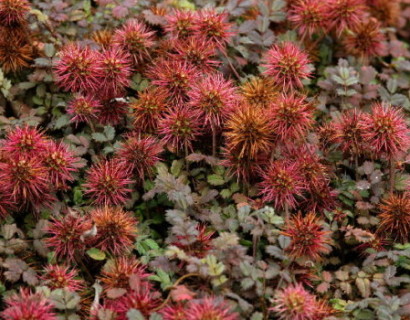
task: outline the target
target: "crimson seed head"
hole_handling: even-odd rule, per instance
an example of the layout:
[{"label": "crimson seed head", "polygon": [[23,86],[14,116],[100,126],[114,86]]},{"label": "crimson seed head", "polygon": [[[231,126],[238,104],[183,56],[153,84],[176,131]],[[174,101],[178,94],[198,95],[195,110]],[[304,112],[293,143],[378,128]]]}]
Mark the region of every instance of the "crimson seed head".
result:
[{"label": "crimson seed head", "polygon": [[117,29],[113,37],[112,42],[120,47],[124,50],[129,53],[132,58],[135,65],[138,65],[149,57],[151,48],[155,45],[154,38],[155,33],[152,31],[150,31],[146,25],[136,20],[129,20],[119,29]]},{"label": "crimson seed head", "polygon": [[234,148],[228,146],[222,150],[222,159],[219,164],[226,167],[228,176],[234,176],[238,179],[236,180],[248,183],[256,177],[260,167],[267,163],[267,159],[265,155],[258,155],[252,159],[245,157],[240,157],[240,152]]},{"label": "crimson seed head", "polygon": [[330,248],[329,245],[331,242],[330,232],[322,229],[324,228],[315,214],[312,212],[303,217],[300,213],[292,217],[286,222],[285,229],[282,234],[290,238],[291,241],[286,250],[289,256],[295,259],[307,259],[315,262],[321,259],[321,256],[330,252]]},{"label": "crimson seed head", "polygon": [[[16,30],[16,33],[12,33],[5,31],[5,38],[0,39],[0,64],[2,69],[5,73],[14,72],[18,72],[24,68],[29,68],[33,59],[34,53],[34,49],[31,43],[28,43],[27,37],[24,33],[20,34]],[[6,39],[12,39],[12,41],[7,41]],[[8,29],[2,29],[1,31],[6,30],[10,30]],[[24,29],[16,29],[19,30],[26,30]]]},{"label": "crimson seed head", "polygon": [[121,99],[111,99],[109,100],[104,100],[99,110],[98,117],[98,123],[105,125],[110,125],[115,126],[120,124],[124,119],[127,114],[128,110],[128,104],[125,100]]},{"label": "crimson seed head", "polygon": [[77,43],[71,43],[63,47],[59,54],[60,59],[56,64],[54,68],[57,84],[62,88],[68,91],[77,92],[96,92],[100,89],[101,83],[102,67],[98,52],[92,50],[88,47],[81,48]]},{"label": "crimson seed head", "polygon": [[139,99],[129,105],[133,110],[132,112],[134,128],[137,132],[151,133],[155,133],[157,130],[159,120],[163,115],[167,107],[167,100],[168,96],[164,90],[160,88],[155,87],[151,87],[146,90],[140,93],[138,98]]},{"label": "crimson seed head", "polygon": [[140,182],[144,181],[145,176],[151,173],[154,166],[160,160],[159,155],[163,151],[163,147],[159,141],[152,137],[139,138],[137,135],[129,135],[123,144],[122,143],[117,152],[117,156],[119,160],[119,163],[126,167],[130,167],[137,176]]},{"label": "crimson seed head", "polygon": [[348,29],[352,30],[363,21],[366,14],[366,7],[363,0],[327,0],[327,6],[328,18],[330,26],[335,32],[337,36],[341,36],[343,32]]},{"label": "crimson seed head", "polygon": [[327,11],[326,2],[314,0],[301,0],[295,2],[291,7],[289,13],[288,18],[293,24],[297,29],[302,38],[310,38],[315,33],[323,32],[326,27],[328,22],[327,17],[328,13]]},{"label": "crimson seed head", "polygon": [[0,179],[6,191],[11,194],[13,201],[22,209],[38,209],[45,206],[50,206],[55,199],[52,195],[51,192],[47,169],[40,160],[39,158],[28,159],[22,156],[15,156],[0,164]]},{"label": "crimson seed head", "polygon": [[148,316],[161,304],[160,293],[151,289],[153,287],[146,282],[142,282],[139,286],[134,288],[126,294],[115,300],[111,300],[108,304],[109,309],[113,310],[117,315],[116,320],[128,320],[127,314],[130,309],[135,309],[141,312],[144,316]]},{"label": "crimson seed head", "polygon": [[221,13],[216,12],[215,9],[202,9],[198,14],[197,19],[194,26],[195,34],[197,37],[206,39],[212,42],[220,49],[224,49],[229,42],[234,33],[231,31],[232,27],[231,23],[227,22],[228,18],[228,13],[225,12]]},{"label": "crimson seed head", "polygon": [[88,218],[71,214],[69,214],[60,219],[53,219],[48,225],[46,230],[49,236],[45,241],[47,246],[53,248],[58,258],[70,261],[75,261],[75,257],[77,253],[81,257],[84,253],[88,245],[89,241],[84,234],[92,228],[92,223]]},{"label": "crimson seed head", "polygon": [[275,100],[271,108],[272,118],[272,126],[275,133],[283,142],[293,144],[294,142],[305,138],[309,129],[311,128],[314,123],[314,109],[311,103],[306,101],[306,96],[291,94],[283,94]]},{"label": "crimson seed head", "polygon": [[29,158],[35,157],[39,155],[44,152],[47,144],[47,140],[43,133],[36,128],[28,126],[22,127],[17,127],[12,130],[7,134],[6,138],[3,142],[1,149],[5,154],[10,157],[15,156],[19,156]]},{"label": "crimson seed head", "polygon": [[368,58],[373,57],[382,56],[386,54],[386,47],[385,43],[386,39],[384,35],[380,29],[380,23],[375,19],[373,18],[359,24],[350,32],[346,35],[343,41],[345,47],[348,53],[361,58]]},{"label": "crimson seed head", "polygon": [[241,86],[241,94],[249,104],[254,105],[257,107],[266,108],[270,106],[274,100],[278,93],[276,88],[273,82],[270,78],[260,77],[253,77]]},{"label": "crimson seed head", "polygon": [[409,137],[410,131],[407,126],[401,109],[395,108],[390,105],[375,103],[372,108],[372,113],[363,115],[359,125],[362,127],[362,138],[366,144],[374,153],[376,157],[385,157],[389,159],[398,156],[400,152],[406,152],[410,144],[410,139]]},{"label": "crimson seed head", "polygon": [[40,293],[32,293],[27,289],[20,289],[19,293],[12,294],[12,295],[4,299],[5,305],[4,311],[1,312],[0,315],[3,319],[12,320],[21,320],[25,319],[36,320],[55,320],[59,319],[53,310],[55,306],[49,301]]},{"label": "crimson seed head", "polygon": [[118,257],[113,260],[109,261],[104,267],[101,273],[101,277],[100,279],[103,285],[105,291],[112,289],[118,288],[129,289],[130,276],[137,276],[140,280],[144,281],[148,281],[147,277],[148,278],[151,274],[146,271],[146,267],[133,257]]},{"label": "crimson seed head", "polygon": [[160,313],[162,316],[164,320],[187,320],[186,316],[185,307],[183,304],[179,303],[177,304],[169,304],[162,309],[161,309]]},{"label": "crimson seed head", "polygon": [[121,208],[107,207],[97,208],[90,212],[90,217],[97,230],[97,234],[93,240],[94,246],[104,251],[107,251],[115,256],[123,253],[131,247],[135,241],[137,228],[137,220],[133,217],[132,213],[124,211]]},{"label": "crimson seed head", "polygon": [[8,27],[24,24],[26,16],[30,9],[29,2],[26,0],[0,0],[0,25]]},{"label": "crimson seed head", "polygon": [[198,111],[186,108],[173,107],[160,121],[158,131],[162,137],[162,141],[165,145],[169,144],[171,148],[175,149],[177,151],[188,149],[188,150],[192,150],[192,144],[201,134],[201,125]]},{"label": "crimson seed head", "polygon": [[177,104],[181,104],[187,100],[187,93],[191,85],[195,82],[199,75],[197,69],[193,66],[185,61],[159,59],[148,71],[148,75],[154,85],[161,87],[166,91],[171,102]]},{"label": "crimson seed head", "polygon": [[68,183],[74,180],[72,173],[78,171],[75,164],[78,160],[63,142],[57,143],[53,141],[49,141],[47,144],[46,149],[43,156],[43,161],[45,166],[48,171],[48,178],[50,183],[57,189],[66,189]]},{"label": "crimson seed head", "polygon": [[379,206],[380,213],[379,215],[380,223],[378,229],[378,234],[384,234],[389,236],[395,241],[399,241],[405,243],[409,241],[410,237],[410,197],[408,193],[400,195],[391,194],[387,196]]},{"label": "crimson seed head", "polygon": [[187,62],[195,67],[202,72],[207,73],[215,71],[220,62],[214,58],[216,54],[216,50],[215,46],[212,42],[199,38],[195,37],[191,37],[184,41],[175,41],[175,54],[170,55],[171,58]]},{"label": "crimson seed head", "polygon": [[192,89],[187,93],[190,99],[189,104],[193,109],[197,109],[200,113],[203,120],[204,118],[204,123],[209,125],[211,127],[219,129],[227,118],[229,114],[234,108],[236,106],[239,99],[232,81],[224,79],[223,75],[219,73],[213,73],[202,79],[192,86]]},{"label": "crimson seed head", "polygon": [[359,110],[355,109],[345,112],[333,125],[334,131],[330,139],[337,143],[343,152],[354,155],[359,155],[365,151],[364,145],[362,137],[363,133],[363,130],[360,122],[363,115]]},{"label": "crimson seed head", "polygon": [[285,42],[279,45],[274,45],[266,54],[264,59],[265,63],[263,66],[267,69],[263,72],[267,77],[271,77],[275,84],[282,87],[286,90],[291,90],[303,87],[301,80],[311,78],[311,71],[309,65],[310,61],[307,54],[304,52],[292,42]]},{"label": "crimson seed head", "polygon": [[48,286],[52,290],[60,288],[65,288],[71,291],[79,291],[83,289],[83,280],[77,280],[76,278],[78,274],[76,270],[70,270],[68,266],[54,265],[49,265],[44,268],[44,274],[39,278],[43,281],[44,285]]},{"label": "crimson seed head", "polygon": [[286,288],[278,291],[274,300],[273,301],[274,307],[270,308],[270,310],[275,312],[281,320],[299,320],[316,319],[321,320],[326,316],[330,315],[330,309],[322,302],[317,300],[316,296],[306,291],[300,283],[294,285],[290,285]]},{"label": "crimson seed head", "polygon": [[194,32],[197,19],[197,12],[189,10],[175,10],[173,13],[166,16],[167,23],[165,27],[165,30],[171,38],[176,39],[184,39],[192,36]]},{"label": "crimson seed head", "polygon": [[76,95],[69,103],[67,106],[67,113],[72,116],[71,121],[77,124],[83,122],[90,123],[97,119],[97,115],[101,108],[100,101],[90,95]]},{"label": "crimson seed head", "polygon": [[190,301],[186,308],[185,315],[187,320],[200,320],[204,319],[221,320],[238,320],[239,316],[235,311],[234,313],[228,303],[221,298],[217,297],[206,297],[204,298]]},{"label": "crimson seed head", "polygon": [[253,159],[257,158],[258,155],[270,153],[273,147],[273,131],[269,115],[261,109],[246,103],[240,106],[230,114],[225,126],[226,130],[225,135],[229,148],[236,151],[239,158]]},{"label": "crimson seed head", "polygon": [[128,186],[134,182],[130,179],[131,175],[131,169],[121,165],[117,159],[113,160],[103,160],[94,165],[89,169],[85,184],[82,186],[85,188],[85,192],[92,200],[93,204],[106,205],[123,205],[129,198],[129,194],[132,190]]},{"label": "crimson seed head", "polygon": [[125,51],[118,47],[113,47],[104,50],[99,56],[101,63],[101,70],[102,74],[101,83],[101,88],[102,92],[98,92],[101,94],[107,99],[111,99],[119,96],[124,93],[125,88],[129,86],[130,82],[130,77],[132,73],[131,62],[131,56]]},{"label": "crimson seed head", "polygon": [[297,202],[296,199],[298,196],[302,196],[302,194],[305,190],[305,182],[304,182],[299,168],[296,162],[288,162],[283,160],[273,162],[265,169],[261,171],[262,182],[259,185],[261,195],[264,202],[272,202],[275,208],[285,208],[286,206],[290,208],[295,208]]}]

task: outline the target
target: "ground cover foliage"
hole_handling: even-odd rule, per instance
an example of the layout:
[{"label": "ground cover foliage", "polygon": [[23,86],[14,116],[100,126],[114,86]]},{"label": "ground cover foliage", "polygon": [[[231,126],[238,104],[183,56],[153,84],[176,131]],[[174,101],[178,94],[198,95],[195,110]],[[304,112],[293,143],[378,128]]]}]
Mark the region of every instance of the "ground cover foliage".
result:
[{"label": "ground cover foliage", "polygon": [[281,319],[285,320],[366,319],[395,320],[410,318],[410,201],[409,186],[410,0],[229,0],[225,1],[181,0],[0,0],[0,269],[0,318],[15,320],[91,319],[96,320],[192,320]]}]

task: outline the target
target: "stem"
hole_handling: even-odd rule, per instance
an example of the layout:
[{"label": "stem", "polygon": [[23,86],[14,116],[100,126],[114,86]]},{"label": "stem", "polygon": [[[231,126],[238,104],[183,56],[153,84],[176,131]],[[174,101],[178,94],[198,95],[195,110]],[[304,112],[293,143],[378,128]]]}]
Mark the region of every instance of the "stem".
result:
[{"label": "stem", "polygon": [[238,79],[240,79],[241,78],[239,74],[231,62],[226,52],[224,51],[226,50],[220,50],[224,56],[227,60],[229,66],[236,77]]},{"label": "stem", "polygon": [[390,179],[390,192],[393,193],[395,185],[395,161],[392,157],[390,160],[390,169],[389,173]]},{"label": "stem", "polygon": [[285,221],[287,221],[290,217],[289,207],[287,203],[286,202],[284,207],[285,213]]},{"label": "stem", "polygon": [[216,157],[216,133],[215,126],[213,125],[211,126],[212,134],[212,156],[215,157]]},{"label": "stem", "polygon": [[[198,273],[188,273],[176,280],[176,281],[172,286],[168,288],[166,288],[171,290],[174,289],[180,283],[187,278],[192,277],[201,277],[202,275]],[[155,312],[161,309],[167,304],[171,297],[171,292],[170,292],[167,297],[163,302],[163,303],[153,310],[153,312]]]}]

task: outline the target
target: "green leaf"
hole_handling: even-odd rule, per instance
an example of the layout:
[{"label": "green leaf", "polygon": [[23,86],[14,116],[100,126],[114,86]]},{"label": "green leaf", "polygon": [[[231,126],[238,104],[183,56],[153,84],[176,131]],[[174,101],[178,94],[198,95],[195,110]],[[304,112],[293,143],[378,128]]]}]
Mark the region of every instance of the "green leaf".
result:
[{"label": "green leaf", "polygon": [[47,57],[51,58],[53,57],[55,53],[55,49],[54,45],[50,43],[46,43],[44,46],[44,51]]},{"label": "green leaf", "polygon": [[92,133],[92,136],[93,140],[97,141],[98,142],[104,142],[108,141],[106,136],[102,133],[96,132],[97,133]]},{"label": "green leaf", "polygon": [[115,128],[111,126],[105,126],[104,129],[104,133],[108,140],[110,141],[114,139],[115,137]]},{"label": "green leaf", "polygon": [[225,182],[222,176],[216,174],[212,174],[207,177],[207,179],[208,183],[214,186],[219,186],[224,184]]},{"label": "green leaf", "polygon": [[54,127],[57,129],[60,129],[68,125],[70,121],[68,115],[61,115],[57,120]]},{"label": "green leaf", "polygon": [[99,261],[105,260],[106,258],[106,253],[96,248],[92,248],[88,250],[87,251],[86,253],[93,259]]}]

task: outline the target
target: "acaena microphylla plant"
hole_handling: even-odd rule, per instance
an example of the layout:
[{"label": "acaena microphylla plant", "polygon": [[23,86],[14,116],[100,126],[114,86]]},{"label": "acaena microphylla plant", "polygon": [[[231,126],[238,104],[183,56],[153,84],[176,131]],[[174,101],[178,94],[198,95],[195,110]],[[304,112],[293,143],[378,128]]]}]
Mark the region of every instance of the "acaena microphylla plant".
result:
[{"label": "acaena microphylla plant", "polygon": [[264,64],[262,65],[266,70],[262,72],[267,78],[271,77],[275,84],[287,91],[304,87],[302,81],[310,78],[312,74],[311,66],[309,66],[310,60],[307,54],[295,44],[291,42],[284,42],[278,45],[274,45],[271,49],[266,52],[264,59]]},{"label": "acaena microphylla plant", "polygon": [[182,104],[188,100],[187,94],[191,86],[198,78],[199,74],[197,68],[186,61],[183,61],[166,58],[157,59],[148,71],[148,76],[151,80],[153,84],[163,88],[168,95],[170,102],[178,105]]},{"label": "acaena microphylla plant", "polygon": [[225,79],[221,73],[212,73],[193,84],[191,89],[188,93],[189,99],[189,104],[193,109],[197,109],[200,113],[204,123],[214,130],[220,129],[223,123],[237,105],[239,99],[232,81]]},{"label": "acaena microphylla plant", "polygon": [[108,29],[103,29],[101,30],[97,30],[93,32],[91,36],[92,40],[98,44],[99,45],[104,49],[107,49],[111,47],[113,43],[113,36],[114,34],[112,30]]},{"label": "acaena microphylla plant", "polygon": [[146,270],[146,266],[133,257],[128,257],[122,256],[109,261],[104,267],[101,273],[100,279],[102,283],[103,287],[106,292],[111,289],[121,288],[128,289],[131,276],[138,277],[142,281],[148,281],[148,278],[151,274]]},{"label": "acaena microphylla plant", "polygon": [[261,169],[261,178],[262,180],[259,184],[260,194],[264,202],[272,203],[275,208],[289,210],[287,209],[295,208],[297,203],[297,198],[302,196],[304,191],[306,190],[306,184],[303,178],[297,163],[283,160],[272,161],[266,168]]},{"label": "acaena microphylla plant", "polygon": [[[26,68],[29,68],[31,64],[34,57],[35,52],[32,44],[30,43],[31,41],[27,35],[26,27],[22,28],[19,28],[17,32],[7,32],[6,38],[0,39],[0,65],[2,69],[5,73],[14,73],[19,72]],[[8,41],[7,38],[13,39],[13,41]]]},{"label": "acaena microphylla plant", "polygon": [[232,112],[230,114],[225,126],[225,131],[226,145],[228,149],[238,150],[238,158],[254,159],[260,154],[270,154],[273,148],[274,144],[273,128],[268,113],[261,109],[245,103],[240,105]]},{"label": "acaena microphylla plant", "polygon": [[150,57],[151,50],[155,44],[154,38],[156,33],[150,30],[144,23],[136,20],[129,20],[119,29],[116,30],[113,36],[112,40],[113,44],[118,46],[127,52],[133,59],[134,65],[138,65]]},{"label": "acaena microphylla plant", "polygon": [[171,55],[170,54],[170,58],[178,60],[185,61],[194,66],[202,72],[206,73],[210,73],[216,70],[216,69],[220,63],[215,57],[216,55],[216,48],[213,43],[202,38],[191,37],[183,41],[175,41],[175,49],[176,53]]},{"label": "acaena microphylla plant", "polygon": [[186,10],[182,10],[176,9],[170,14],[166,16],[166,21],[165,30],[171,39],[177,39],[182,40],[193,36],[196,29],[196,24],[198,15],[197,11]]},{"label": "acaena microphylla plant", "polygon": [[130,186],[134,181],[131,178],[132,172],[132,168],[120,164],[119,159],[113,159],[109,160],[102,160],[92,166],[87,173],[86,181],[83,185],[85,192],[91,199],[94,204],[103,205],[122,205],[128,200],[131,191]]},{"label": "acaena microphylla plant", "polygon": [[313,36],[313,34],[317,34],[321,33],[327,29],[328,25],[328,9],[325,2],[316,0],[300,0],[291,5],[288,16],[289,21],[294,25],[302,39],[307,39]]},{"label": "acaena microphylla plant", "polygon": [[160,310],[160,313],[164,320],[185,320],[186,318],[186,314],[185,305],[181,303],[176,303],[178,304],[169,304]]},{"label": "acaena microphylla plant", "polygon": [[290,143],[302,140],[306,137],[308,130],[314,125],[314,109],[312,103],[306,101],[306,96],[291,94],[284,94],[276,98],[271,107],[271,121],[273,130],[282,143]]},{"label": "acaena microphylla plant", "polygon": [[409,241],[410,235],[410,198],[407,192],[403,194],[390,194],[386,196],[386,197],[379,206],[379,212],[378,218],[380,219],[380,223],[378,227],[378,233],[386,235],[395,241],[399,241],[405,243]]},{"label": "acaena microphylla plant", "polygon": [[101,106],[97,115],[99,124],[106,125],[116,126],[124,122],[124,120],[128,112],[128,108],[129,106],[127,102],[123,99],[119,98],[120,99],[107,99],[102,102]]},{"label": "acaena microphylla plant", "polygon": [[163,151],[163,147],[159,140],[151,136],[143,137],[139,137],[136,135],[128,135],[126,139],[120,146],[117,151],[117,156],[121,166],[130,168],[135,175],[138,182],[143,182],[145,177],[151,174],[156,163],[161,160],[160,155]]},{"label": "acaena microphylla plant", "polygon": [[158,130],[161,140],[164,144],[169,146],[178,153],[178,152],[182,151],[186,153],[192,149],[192,144],[202,133],[199,110],[197,110],[185,107],[174,107],[168,111],[166,115],[160,120]]},{"label": "acaena microphylla plant", "polygon": [[53,187],[57,190],[67,189],[69,183],[74,180],[73,173],[77,172],[79,164],[79,158],[75,157],[73,152],[69,150],[68,146],[61,142],[57,143],[51,140],[47,144],[43,155],[42,156],[44,164],[48,172],[48,177],[49,181]]},{"label": "acaena microphylla plant", "polygon": [[64,259],[69,262],[73,262],[82,257],[89,246],[91,238],[86,235],[92,228],[92,222],[88,217],[82,216],[74,213],[70,213],[60,218],[54,218],[47,226],[45,231],[49,234],[45,241],[46,245],[54,251],[58,259]]},{"label": "acaena microphylla plant", "polygon": [[196,21],[194,26],[195,34],[198,38],[203,38],[212,42],[221,50],[225,50],[225,48],[230,41],[233,34],[232,28],[232,24],[228,22],[228,14],[225,12],[221,13],[217,12],[213,9],[203,9],[198,12]]},{"label": "acaena microphylla plant", "polygon": [[222,298],[209,296],[201,299],[195,300],[190,301],[185,311],[185,315],[187,320],[199,320],[203,319],[224,320],[239,320],[239,315],[235,312],[234,312],[227,302],[225,302]]},{"label": "acaena microphylla plant", "polygon": [[71,269],[67,266],[63,265],[48,265],[44,268],[44,272],[40,279],[42,280],[43,284],[53,290],[56,289],[61,288],[61,289],[65,288],[72,292],[80,291],[84,288],[84,284],[82,280],[78,279],[78,273],[76,269]]},{"label": "acaena microphylla plant", "polygon": [[118,255],[123,253],[130,249],[136,239],[137,225],[137,221],[130,212],[127,212],[118,207],[112,207],[104,206],[106,207],[95,208],[89,213],[90,218],[97,229],[97,234],[93,239],[93,243],[95,247],[108,252],[114,255]]},{"label": "acaena microphylla plant", "polygon": [[122,95],[130,83],[130,77],[132,73],[131,60],[131,56],[125,51],[119,47],[112,47],[102,51],[97,57],[101,62],[101,83],[100,87],[102,91],[103,96],[107,99],[115,98]]},{"label": "acaena microphylla plant", "polygon": [[395,158],[402,152],[406,152],[409,147],[410,141],[410,131],[405,121],[402,110],[387,104],[379,103],[375,103],[372,107],[371,112],[363,115],[360,122],[362,129],[362,137],[364,141],[371,149],[375,156],[379,158],[382,157],[389,159]]},{"label": "acaena microphylla plant", "polygon": [[299,283],[294,285],[290,285],[284,289],[278,291],[273,302],[273,307],[269,309],[282,320],[302,320],[313,319],[322,320],[327,316],[331,315],[331,310],[326,307],[323,302],[319,301],[316,296],[309,292]]},{"label": "acaena microphylla plant", "polygon": [[67,112],[71,117],[71,122],[77,125],[80,123],[91,123],[98,119],[98,114],[101,108],[101,102],[97,99],[91,95],[86,95],[76,94],[73,98],[67,105]]},{"label": "acaena microphylla plant", "polygon": [[82,47],[76,43],[69,43],[63,47],[59,54],[59,59],[54,66],[54,70],[57,84],[66,91],[90,93],[91,92],[97,92],[101,86],[102,66],[98,52],[88,47]]},{"label": "acaena microphylla plant", "polygon": [[25,23],[26,16],[30,10],[30,6],[28,1],[24,0],[0,0],[0,25],[8,27],[11,27]]},{"label": "acaena microphylla plant", "polygon": [[33,293],[28,289],[24,288],[10,296],[5,299],[5,308],[0,314],[3,319],[10,320],[20,320],[24,319],[41,320],[57,320],[58,318],[54,311],[53,312],[54,307],[52,303],[45,298],[41,293]]},{"label": "acaena microphylla plant", "polygon": [[1,149],[5,156],[9,157],[20,156],[28,158],[32,158],[40,155],[46,150],[47,140],[45,136],[41,131],[34,127],[28,126],[21,127],[16,127],[8,132],[6,138],[2,142]]},{"label": "acaena microphylla plant", "polygon": [[393,27],[398,25],[401,14],[401,2],[396,0],[392,1],[386,0],[366,0],[366,4],[369,11],[371,15],[379,21],[384,26],[393,26]]},{"label": "acaena microphylla plant", "polygon": [[141,314],[145,316],[149,316],[155,309],[159,307],[161,302],[160,297],[160,292],[153,290],[151,286],[146,282],[142,282],[137,281],[138,285],[132,286],[132,290],[129,290],[126,294],[115,300],[107,301],[108,308],[114,311],[117,315],[117,320],[128,320],[127,314],[130,309],[135,309],[141,312]]},{"label": "acaena microphylla plant", "polygon": [[278,94],[278,90],[274,84],[273,80],[268,77],[253,77],[241,85],[240,90],[241,96],[251,105],[255,105],[256,107],[267,108],[272,104],[275,98]]},{"label": "acaena microphylla plant", "polygon": [[357,156],[363,154],[366,150],[364,142],[362,136],[364,132],[361,124],[361,120],[363,116],[362,111],[355,109],[346,111],[341,115],[339,119],[331,123],[334,130],[331,140],[335,142],[341,150],[345,153],[353,156]]},{"label": "acaena microphylla plant", "polygon": [[223,148],[221,152],[222,158],[219,165],[226,167],[228,176],[232,176],[236,178],[236,180],[247,184],[258,176],[259,169],[268,163],[268,158],[265,154],[260,154],[253,158],[245,156],[240,156],[240,151],[234,148]]},{"label": "acaena microphylla plant", "polygon": [[49,178],[47,169],[39,158],[34,158],[29,159],[23,156],[13,156],[4,162],[0,162],[0,178],[7,193],[11,194],[13,202],[17,205],[19,209],[39,210],[42,207],[49,207],[55,200],[48,178]]},{"label": "acaena microphylla plant", "polygon": [[156,87],[151,87],[141,92],[140,92],[137,100],[129,104],[132,109],[133,125],[135,130],[138,132],[149,133],[156,133],[158,128],[158,124],[160,119],[165,113],[167,109],[168,105],[167,100],[168,95],[163,89]]},{"label": "acaena microphylla plant", "polygon": [[331,0],[327,2],[328,21],[329,19],[330,28],[333,29],[337,36],[340,37],[344,31],[353,29],[361,23],[362,23],[365,17],[366,13],[366,8],[364,0]]},{"label": "acaena microphylla plant", "polygon": [[300,212],[287,220],[282,234],[290,238],[290,244],[286,247],[285,252],[293,259],[297,261],[304,261],[309,260],[316,262],[320,260],[322,256],[328,254],[331,250],[330,243],[331,245],[331,239],[330,232],[325,230],[319,220],[315,213],[311,212],[304,216]]},{"label": "acaena microphylla plant", "polygon": [[346,51],[353,55],[362,59],[368,59],[374,57],[378,57],[382,56],[386,54],[386,39],[384,35],[380,29],[380,23],[376,19],[372,18],[367,21],[363,22],[359,24],[353,29],[347,33],[343,40],[343,43],[346,49]]}]

